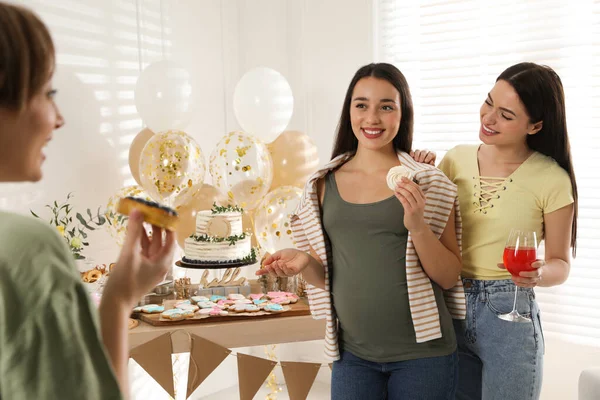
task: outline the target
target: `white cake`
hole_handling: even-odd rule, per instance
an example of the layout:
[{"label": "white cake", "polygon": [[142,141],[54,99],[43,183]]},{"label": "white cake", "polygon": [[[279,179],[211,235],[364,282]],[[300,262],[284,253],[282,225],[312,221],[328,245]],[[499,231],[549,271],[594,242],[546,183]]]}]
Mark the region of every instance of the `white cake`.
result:
[{"label": "white cake", "polygon": [[242,262],[247,261],[252,257],[251,239],[249,234],[242,231],[242,210],[236,207],[215,207],[211,210],[199,211],[196,217],[196,233],[185,240],[184,261],[199,264],[205,263],[209,264],[216,263]]}]

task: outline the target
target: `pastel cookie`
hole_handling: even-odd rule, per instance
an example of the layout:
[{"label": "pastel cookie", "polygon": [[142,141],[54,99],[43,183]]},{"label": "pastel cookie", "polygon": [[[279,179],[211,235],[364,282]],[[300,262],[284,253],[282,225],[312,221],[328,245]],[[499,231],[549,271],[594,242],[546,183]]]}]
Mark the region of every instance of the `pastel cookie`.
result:
[{"label": "pastel cookie", "polygon": [[278,312],[282,312],[284,311],[283,307],[279,304],[266,304],[264,308],[265,311],[277,313]]},{"label": "pastel cookie", "polygon": [[165,310],[167,311],[162,312],[161,317],[165,319],[169,319],[175,321],[182,320],[188,318],[190,318],[194,316],[194,312],[190,310],[185,310],[174,308],[176,309]]},{"label": "pastel cookie", "polygon": [[217,307],[211,309],[209,315],[214,316],[224,316],[228,315],[228,312]]},{"label": "pastel cookie", "polygon": [[201,315],[210,315],[211,311],[212,311],[212,307],[210,308],[202,308],[197,312]]},{"label": "pastel cookie", "polygon": [[222,301],[217,302],[214,308],[218,308],[222,310],[228,309],[229,305],[225,304],[225,302],[221,300]]},{"label": "pastel cookie", "polygon": [[255,299],[254,301],[253,299],[253,304],[258,305],[260,305],[268,302],[267,301],[266,299]]},{"label": "pastel cookie", "polygon": [[287,296],[290,301],[290,303],[294,304],[298,302],[299,298],[297,295],[293,294],[291,296]]},{"label": "pastel cookie", "polygon": [[196,303],[205,302],[209,301],[209,298],[204,296],[193,296],[195,297],[191,297],[191,300]]},{"label": "pastel cookie", "polygon": [[217,306],[222,309],[227,309],[235,303],[233,300],[221,300],[217,302]]},{"label": "pastel cookie", "polygon": [[160,306],[155,304],[149,304],[142,307],[141,310],[144,313],[150,313],[148,314],[155,313],[161,313],[166,310],[164,310],[164,306]]},{"label": "pastel cookie", "polygon": [[215,303],[220,300],[226,300],[228,299],[224,296],[217,295],[213,295],[210,297],[210,301],[215,302]]},{"label": "pastel cookie", "polygon": [[264,296],[265,295],[261,293],[259,294],[250,294],[249,297],[251,300],[259,300],[263,298]]},{"label": "pastel cookie", "polygon": [[201,302],[197,304],[201,309],[210,309],[216,306],[217,304],[211,301],[207,301],[205,302]]},{"label": "pastel cookie", "polygon": [[245,299],[245,296],[242,294],[236,293],[232,293],[228,295],[228,299],[231,300],[240,300]]},{"label": "pastel cookie", "polygon": [[284,305],[290,304],[291,302],[290,298],[286,296],[282,297],[279,297],[271,299],[271,303],[277,304]]},{"label": "pastel cookie", "polygon": [[180,305],[187,305],[185,304],[190,305],[191,303],[191,301],[189,300],[182,300],[175,303],[175,308],[179,308]]},{"label": "pastel cookie", "polygon": [[235,304],[252,304],[252,301],[249,299],[244,299],[246,298],[239,300],[235,300]]},{"label": "pastel cookie", "polygon": [[186,304],[181,304],[177,306],[176,309],[178,309],[195,312],[196,311],[200,308],[199,307],[198,305]]},{"label": "pastel cookie", "polygon": [[240,303],[235,305],[230,308],[230,310],[240,313],[245,312],[256,312],[260,310],[261,309],[257,306],[253,304],[244,304]]},{"label": "pastel cookie", "polygon": [[143,306],[137,306],[139,307],[135,307],[132,312],[142,312]]},{"label": "pastel cookie", "polygon": [[275,291],[273,292],[268,292],[267,295],[270,299],[272,299],[280,297],[284,297],[288,295],[288,293],[290,294],[292,293],[280,291]]},{"label": "pastel cookie", "polygon": [[410,180],[414,179],[413,178],[413,173],[404,166],[397,166],[390,169],[386,177],[386,181],[389,188],[395,192],[397,183],[401,182],[401,178],[405,177]]}]

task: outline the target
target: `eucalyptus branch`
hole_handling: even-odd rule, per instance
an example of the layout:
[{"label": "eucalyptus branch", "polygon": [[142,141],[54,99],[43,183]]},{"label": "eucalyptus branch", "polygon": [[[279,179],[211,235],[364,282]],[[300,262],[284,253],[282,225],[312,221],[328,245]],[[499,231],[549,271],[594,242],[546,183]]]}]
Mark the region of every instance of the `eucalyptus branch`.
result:
[{"label": "eucalyptus branch", "polygon": [[247,235],[246,233],[243,233],[239,235],[234,235],[227,237],[221,237],[211,236],[204,234],[200,235],[194,234],[189,237],[198,242],[203,242],[216,243],[229,242],[229,246],[236,245],[237,241],[245,239]]},{"label": "eucalyptus branch", "polygon": [[243,208],[240,207],[236,205],[219,206],[214,202],[211,210],[212,214],[218,214],[230,212],[237,212],[242,213],[244,212]]}]

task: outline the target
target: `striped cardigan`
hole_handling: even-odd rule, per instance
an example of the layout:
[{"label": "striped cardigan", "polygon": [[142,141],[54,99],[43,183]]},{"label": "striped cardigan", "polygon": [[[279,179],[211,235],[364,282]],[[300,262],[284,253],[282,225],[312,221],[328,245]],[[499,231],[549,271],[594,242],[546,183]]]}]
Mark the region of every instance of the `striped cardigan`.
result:
[{"label": "striped cardigan", "polygon": [[[307,292],[312,316],[316,319],[326,318],[325,353],[326,357],[332,360],[338,360],[340,356],[338,344],[338,328],[337,319],[332,303],[330,289],[330,279],[331,257],[330,246],[323,232],[320,205],[317,190],[317,181],[325,176],[328,172],[338,168],[352,157],[352,154],[343,154],[332,160],[310,178],[305,187],[304,192],[296,212],[291,218],[291,229],[297,248],[303,251],[308,251],[312,248],[319,257],[325,269],[325,290],[307,284]],[[426,196],[426,203],[424,213],[426,223],[439,239],[445,227],[453,206],[455,207],[455,225],[459,247],[461,247],[462,227],[457,195],[457,187],[439,170],[432,166],[415,162],[408,154],[400,152],[398,156],[402,165],[411,170]],[[430,279],[421,266],[409,232],[407,245],[406,262],[407,284],[410,309],[418,344],[442,337],[439,318],[439,312]],[[449,311],[454,319],[464,319],[466,314],[465,298],[460,275],[454,287],[444,292],[445,301]]]}]

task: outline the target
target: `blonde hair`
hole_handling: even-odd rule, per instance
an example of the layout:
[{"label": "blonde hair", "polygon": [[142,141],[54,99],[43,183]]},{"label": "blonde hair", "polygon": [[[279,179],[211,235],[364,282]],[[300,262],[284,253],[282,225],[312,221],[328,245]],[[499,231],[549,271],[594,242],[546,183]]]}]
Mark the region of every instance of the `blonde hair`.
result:
[{"label": "blonde hair", "polygon": [[17,111],[23,110],[28,102],[43,86],[53,74],[55,63],[55,48],[49,32],[46,26],[35,13],[23,7],[0,2],[0,106]]}]

